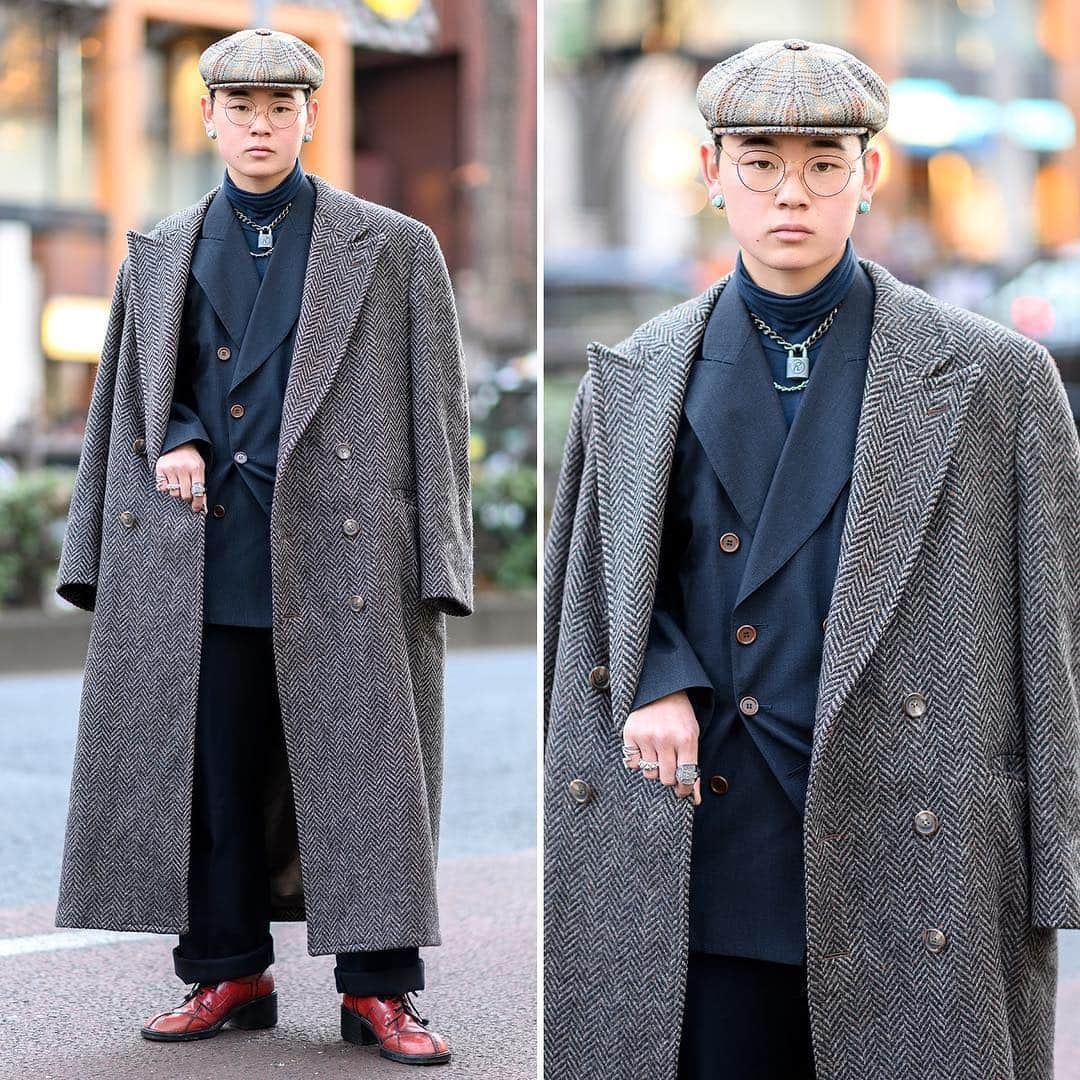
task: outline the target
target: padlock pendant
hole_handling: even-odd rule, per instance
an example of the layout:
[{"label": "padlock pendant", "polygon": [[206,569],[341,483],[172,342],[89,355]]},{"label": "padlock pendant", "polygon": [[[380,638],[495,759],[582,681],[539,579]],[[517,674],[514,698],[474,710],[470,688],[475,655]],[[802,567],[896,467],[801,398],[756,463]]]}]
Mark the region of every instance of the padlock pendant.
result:
[{"label": "padlock pendant", "polygon": [[261,249],[272,247],[273,243],[271,227],[260,228],[257,247]]},{"label": "padlock pendant", "polygon": [[788,355],[786,373],[788,379],[808,377],[809,372],[809,362],[807,350],[805,344],[798,344],[788,348]]}]

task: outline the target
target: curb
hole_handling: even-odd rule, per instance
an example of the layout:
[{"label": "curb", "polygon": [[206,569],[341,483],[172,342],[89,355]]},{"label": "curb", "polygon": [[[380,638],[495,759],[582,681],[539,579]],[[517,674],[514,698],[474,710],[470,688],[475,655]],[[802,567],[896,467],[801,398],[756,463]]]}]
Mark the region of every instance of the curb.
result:
[{"label": "curb", "polygon": [[[0,612],[0,675],[57,670],[82,669],[85,663],[92,614],[81,610],[49,612],[33,609]],[[480,592],[476,594],[474,613],[466,618],[446,617],[447,649],[513,646],[536,646],[536,592],[519,593]]]}]

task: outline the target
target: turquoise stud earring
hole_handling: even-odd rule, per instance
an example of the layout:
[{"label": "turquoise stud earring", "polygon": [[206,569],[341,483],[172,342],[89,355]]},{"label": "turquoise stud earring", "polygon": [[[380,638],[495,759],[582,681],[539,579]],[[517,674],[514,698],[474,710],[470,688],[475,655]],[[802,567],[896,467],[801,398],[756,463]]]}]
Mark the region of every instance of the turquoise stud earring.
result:
[{"label": "turquoise stud earring", "polygon": [[718,209],[723,209],[725,205],[725,200],[723,194],[719,193],[712,198],[712,205]]},{"label": "turquoise stud earring", "polygon": [[871,203],[865,199],[860,201],[857,208],[857,212],[861,214],[865,214],[869,212],[871,208]]}]

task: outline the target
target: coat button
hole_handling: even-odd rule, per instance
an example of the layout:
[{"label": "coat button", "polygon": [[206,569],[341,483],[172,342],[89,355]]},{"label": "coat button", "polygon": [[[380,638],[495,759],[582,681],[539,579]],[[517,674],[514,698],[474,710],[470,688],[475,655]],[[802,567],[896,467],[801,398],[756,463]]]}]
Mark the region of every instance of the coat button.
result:
[{"label": "coat button", "polygon": [[211,511],[214,517],[219,518],[225,516],[226,510],[224,506],[220,504],[214,504]]},{"label": "coat button", "polygon": [[822,621],[821,625],[823,633],[827,631],[827,624],[828,620],[826,616]]},{"label": "coat button", "polygon": [[904,700],[904,711],[909,717],[918,718],[925,714],[927,707],[926,699],[921,693],[915,692],[906,696]]},{"label": "coat button", "polygon": [[923,939],[927,949],[931,952],[936,953],[942,952],[947,947],[947,938],[944,932],[937,928],[929,928],[923,931]]},{"label": "coat button", "polygon": [[365,600],[363,596],[359,594],[357,594],[350,597],[348,602],[351,609],[356,612],[362,611],[365,606]]},{"label": "coat button", "polygon": [[233,454],[233,460],[238,463],[241,464],[245,463],[248,459],[248,455],[243,451],[238,451]]},{"label": "coat button", "polygon": [[591,786],[585,781],[581,779],[574,779],[568,784],[568,789],[571,799],[578,804],[585,804],[591,800],[593,793]]},{"label": "coat button", "polygon": [[341,459],[348,459],[351,455],[351,446],[346,442],[339,442],[336,446],[335,451],[337,456]]},{"label": "coat button", "polygon": [[730,532],[725,532],[720,538],[720,547],[724,552],[731,553],[736,551],[740,545],[740,540],[737,534]]},{"label": "coat button", "polygon": [[245,405],[237,403],[232,405],[230,408],[230,415],[235,418],[241,418],[245,412]]},{"label": "coat button", "polygon": [[225,361],[231,358],[231,349],[227,346],[222,346],[217,349],[217,356],[219,360]]},{"label": "coat button", "polygon": [[356,519],[350,518],[346,518],[343,523],[343,531],[345,534],[350,536],[355,535],[359,532],[359,523]]},{"label": "coat button", "polygon": [[726,778],[721,775],[715,775],[710,778],[709,785],[712,792],[718,795],[723,795],[727,793],[729,789],[729,784]]},{"label": "coat button", "polygon": [[937,814],[930,810],[921,810],[914,816],[914,823],[916,831],[920,834],[926,836],[932,836],[937,832],[940,826],[940,820]]},{"label": "coat button", "polygon": [[755,715],[759,710],[759,703],[755,697],[747,695],[740,699],[739,706],[740,710],[746,715]]},{"label": "coat button", "polygon": [[141,437],[136,437],[132,443],[133,452],[140,453],[145,449],[145,439]]},{"label": "coat button", "polygon": [[753,625],[747,624],[743,624],[738,627],[736,633],[736,637],[739,643],[746,645],[751,643],[756,639],[757,631]]},{"label": "coat button", "polygon": [[592,687],[598,689],[604,689],[609,685],[610,679],[609,669],[605,666],[599,665],[592,669],[589,675],[589,681]]},{"label": "coat button", "polygon": [[136,522],[136,516],[130,511],[126,510],[119,513],[118,517],[120,522],[126,527],[133,527]]}]

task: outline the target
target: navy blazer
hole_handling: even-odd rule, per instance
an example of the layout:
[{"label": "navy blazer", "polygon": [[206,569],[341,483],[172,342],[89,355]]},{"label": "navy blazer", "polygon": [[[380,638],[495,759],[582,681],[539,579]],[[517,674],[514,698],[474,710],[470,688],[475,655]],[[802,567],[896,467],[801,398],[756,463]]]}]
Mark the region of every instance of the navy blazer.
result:
[{"label": "navy blazer", "polygon": [[817,357],[790,432],[758,334],[734,286],[721,291],[689,375],[669,483],[656,594],[647,649],[632,709],[683,688],[689,693],[699,722],[702,804],[695,809],[691,863],[690,948],[796,964],[805,961],[805,904],[802,825],[826,619],[836,573],[867,365],[875,289],[861,265]]},{"label": "navy blazer", "polygon": [[315,195],[313,183],[307,177],[283,222],[274,229],[274,249],[261,282],[240,225],[222,188],[210,201],[194,251],[185,301],[172,406],[162,454],[186,441],[195,441],[206,460],[207,507],[203,616],[204,622],[267,627],[271,625],[270,517],[283,401],[290,366],[310,244]]}]

